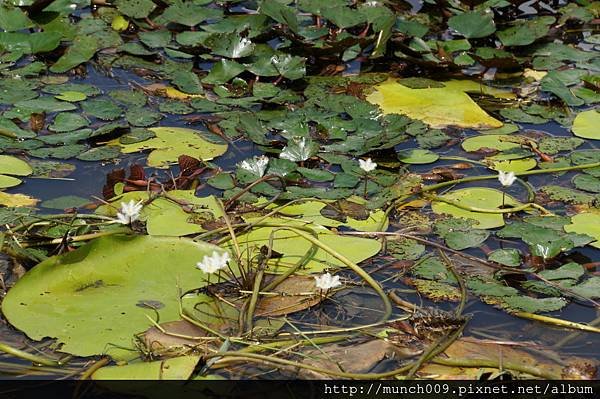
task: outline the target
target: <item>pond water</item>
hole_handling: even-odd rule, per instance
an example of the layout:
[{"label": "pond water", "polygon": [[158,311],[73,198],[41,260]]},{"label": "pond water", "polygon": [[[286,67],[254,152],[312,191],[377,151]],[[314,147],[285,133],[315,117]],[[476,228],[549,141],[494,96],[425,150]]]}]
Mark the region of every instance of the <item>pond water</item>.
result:
[{"label": "pond water", "polygon": [[[131,366],[148,365],[147,376],[155,360],[180,362],[181,378],[197,377],[197,371],[227,378],[322,378],[331,358],[340,362],[338,342],[299,343],[306,335],[320,337],[331,327],[347,343],[393,342],[396,347],[366,353],[367,369],[339,370],[341,376],[385,373],[416,361],[426,366],[409,377],[488,378],[491,368],[459,369],[464,359],[497,359],[506,349],[509,378],[597,377],[595,367],[600,358],[600,332],[581,330],[599,324],[600,230],[577,216],[596,221],[600,186],[596,133],[590,133],[598,100],[598,7],[553,2],[553,9],[527,2],[519,6],[471,4],[438,12],[428,2],[408,1],[388,8],[379,2],[336,2],[335,10],[308,2],[239,1],[227,6],[212,1],[167,1],[168,8],[144,0],[139,10],[126,0],[113,7],[99,2],[92,10],[81,2],[57,1],[44,11],[0,5],[0,119],[2,174],[18,176],[22,183],[3,186],[2,209],[5,293],[0,341],[49,361],[44,366],[24,355],[0,357],[0,378],[114,378]],[[238,365],[235,350],[255,350],[268,343],[285,349],[269,367]],[[234,257],[216,278],[193,267],[222,250]],[[421,358],[444,338],[450,340],[441,357],[459,362],[451,366]],[[156,325],[174,329],[163,322],[184,322],[176,304],[196,330],[159,335]],[[317,278],[327,271],[342,278],[342,290],[317,289]],[[115,221],[129,199],[142,208],[128,224]],[[41,176],[36,161],[57,172],[68,164],[74,171],[50,178]],[[503,188],[496,176],[514,171],[520,180]],[[194,336],[203,333],[201,347],[168,339]],[[297,271],[281,282],[282,292],[268,286],[291,267]],[[524,356],[535,371],[520,369],[510,362]],[[581,29],[580,47],[561,31]],[[319,356],[311,346],[326,350],[330,360],[306,361]],[[576,120],[590,111],[592,119],[579,131]],[[382,296],[395,302],[390,315],[382,305]],[[286,360],[305,367],[301,373],[284,366]],[[21,162],[31,164],[33,171],[18,173]],[[364,169],[365,159],[377,162],[376,169]],[[51,363],[72,354],[61,368]],[[396,85],[388,99],[383,93],[388,85]],[[475,27],[473,16],[489,22]],[[153,348],[151,338],[169,348]],[[543,168],[567,168],[547,174]],[[150,339],[139,334],[155,329]],[[528,45],[524,36],[537,35]]]}]

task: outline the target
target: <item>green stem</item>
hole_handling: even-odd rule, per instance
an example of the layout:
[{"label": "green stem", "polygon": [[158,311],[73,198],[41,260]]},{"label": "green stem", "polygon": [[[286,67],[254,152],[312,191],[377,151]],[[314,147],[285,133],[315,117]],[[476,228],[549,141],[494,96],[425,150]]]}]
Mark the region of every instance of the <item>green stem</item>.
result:
[{"label": "green stem", "polygon": [[58,361],[47,358],[29,353],[0,342],[0,351],[6,353],[24,360],[30,361],[35,364],[40,364],[46,366],[52,366],[56,367],[62,365]]},{"label": "green stem", "polygon": [[[425,186],[421,189],[421,192],[435,191],[441,188],[462,183],[470,182],[493,179],[498,179],[497,173],[492,175],[488,175],[472,176],[439,183],[433,185]],[[600,167],[600,162],[594,162],[596,163],[585,164],[566,167],[542,169],[538,169],[534,170],[515,173],[516,176],[525,176],[549,173],[554,173]]]},{"label": "green stem", "polygon": [[388,297],[376,280],[375,280],[359,266],[332,248],[328,246],[311,235],[294,227],[280,226],[280,228],[290,230],[310,242],[332,255],[351,269],[370,285],[380,297],[384,305],[384,314],[381,319],[381,321],[388,320],[392,313],[392,306]]}]

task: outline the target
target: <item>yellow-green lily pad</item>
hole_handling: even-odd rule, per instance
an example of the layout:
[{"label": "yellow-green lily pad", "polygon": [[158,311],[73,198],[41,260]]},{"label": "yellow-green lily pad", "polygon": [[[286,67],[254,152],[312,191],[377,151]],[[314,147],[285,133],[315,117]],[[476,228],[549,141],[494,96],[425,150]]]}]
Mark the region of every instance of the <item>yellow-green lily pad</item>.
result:
[{"label": "yellow-green lily pad", "polygon": [[[163,236],[183,236],[207,231],[201,224],[218,218],[222,216],[222,212],[218,206],[216,198],[212,196],[204,197],[196,197],[193,190],[174,190],[168,192],[168,197],[160,197],[155,199],[142,209],[140,219],[146,222],[147,234]],[[148,201],[148,194],[144,191],[134,191],[123,194],[111,199],[110,204],[102,205],[97,209],[96,213],[107,216],[115,217],[122,202],[136,201]]]},{"label": "yellow-green lily pad", "polygon": [[488,148],[500,151],[504,151],[521,147],[518,143],[513,142],[514,136],[485,134],[467,138],[463,141],[462,146],[463,149],[468,152],[472,152],[477,151],[483,148]]},{"label": "yellow-green lily pad", "polygon": [[531,157],[532,158],[528,158],[505,160],[500,161],[494,160],[489,160],[490,168],[497,171],[512,172],[516,173],[525,171],[533,169],[537,166],[537,162],[535,158]]},{"label": "yellow-green lily pad", "polygon": [[110,366],[101,368],[92,375],[92,379],[97,380],[127,380],[131,381],[138,380],[187,380],[193,373],[200,358],[200,354],[199,355],[185,356],[149,362],[138,362],[129,364],[122,366]]},{"label": "yellow-green lily pad", "polygon": [[37,205],[38,200],[32,197],[22,194],[16,193],[18,194],[12,194],[0,191],[0,205],[11,207],[28,207]]},{"label": "yellow-green lily pad", "polygon": [[[346,226],[358,231],[385,231],[388,226],[388,220],[384,211],[380,210],[374,211],[370,211],[365,219],[358,219],[347,216],[345,222],[323,216],[321,212],[329,203],[334,203],[334,201],[307,201],[305,202],[297,203],[284,207],[279,213],[286,216],[297,216],[302,218],[300,220],[318,225],[330,227],[335,227]],[[348,198],[349,202],[359,205],[364,205],[365,200],[356,197]]]},{"label": "yellow-green lily pad", "polygon": [[80,356],[107,354],[115,359],[130,359],[138,356],[134,341],[134,335],[146,330],[152,325],[147,316],[155,320],[158,312],[161,322],[178,320],[180,294],[189,290],[206,286],[207,275],[196,268],[196,263],[215,251],[220,252],[224,250],[211,244],[187,239],[166,237],[113,235],[96,239],[73,251],[49,258],[28,271],[11,289],[2,302],[2,312],[12,325],[36,341],[50,336],[62,344],[61,351]]},{"label": "yellow-green lily pad", "polygon": [[464,128],[483,129],[499,128],[504,124],[489,115],[474,102],[465,92],[465,88],[471,91],[474,87],[468,83],[464,88],[465,83],[459,80],[459,83],[445,82],[445,87],[435,88],[412,89],[399,83],[392,79],[375,86],[375,90],[366,97],[367,101],[379,105],[385,114],[404,114],[414,119],[420,120],[435,128],[441,128],[449,126],[455,126]]},{"label": "yellow-green lily pad", "polygon": [[147,165],[159,168],[166,168],[171,164],[177,162],[178,157],[182,155],[187,155],[205,161],[210,160],[225,153],[227,149],[227,144],[220,144],[214,143],[202,137],[198,131],[192,129],[176,127],[158,127],[147,129],[155,133],[156,137],[140,142],[129,144],[124,144],[116,140],[110,144],[120,145],[122,153],[131,153],[146,150],[153,150],[149,155],[147,161]]},{"label": "yellow-green lily pad", "polygon": [[[308,241],[292,231],[273,227],[258,227],[247,233],[241,234],[237,238],[245,257],[254,257],[259,254],[262,247],[269,244],[270,234],[274,233],[273,250],[282,256],[272,258],[269,262],[267,271],[271,273],[282,273],[297,263],[310,249],[312,244]],[[261,223],[270,223],[303,229],[309,229],[308,233],[317,236],[320,242],[335,250],[353,262],[357,263],[376,255],[381,249],[381,244],[378,240],[353,236],[345,236],[336,234],[323,226],[312,223],[285,217],[269,217]],[[316,273],[331,268],[346,267],[343,263],[335,257],[319,247],[299,271],[303,273]],[[248,222],[255,221],[259,218],[247,218]],[[230,242],[226,248],[232,250]]]},{"label": "yellow-green lily pad", "polygon": [[600,139],[600,113],[594,109],[578,113],[573,122],[572,128],[572,132],[579,137],[591,139]]},{"label": "yellow-green lily pad", "polygon": [[590,245],[600,249],[600,213],[585,212],[573,216],[571,219],[571,224],[564,226],[564,230],[569,233],[574,233],[585,234],[596,239],[597,240],[589,244]]},{"label": "yellow-green lily pad", "polygon": [[[464,206],[489,210],[499,210],[503,203],[503,192],[495,189],[475,187],[455,190],[440,197],[459,203]],[[478,222],[472,226],[479,229],[489,229],[504,226],[504,219],[502,213],[488,213],[469,211],[448,203],[439,201],[433,201],[431,205],[433,211],[438,214],[446,214],[454,217],[466,219],[472,219]],[[521,204],[507,193],[504,197],[504,204],[510,206],[519,206]]]}]

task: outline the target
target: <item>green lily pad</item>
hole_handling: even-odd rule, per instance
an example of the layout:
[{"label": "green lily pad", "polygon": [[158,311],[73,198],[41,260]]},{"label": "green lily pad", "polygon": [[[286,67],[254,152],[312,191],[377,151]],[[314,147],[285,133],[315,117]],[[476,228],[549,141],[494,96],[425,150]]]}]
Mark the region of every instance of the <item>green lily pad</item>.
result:
[{"label": "green lily pad", "polygon": [[481,229],[474,229],[473,227],[474,221],[455,218],[450,218],[437,221],[435,224],[435,232],[444,239],[449,248],[460,250],[473,247],[478,247],[486,241],[489,236],[489,232]]},{"label": "green lily pad", "polygon": [[480,38],[488,36],[496,31],[492,12],[483,12],[474,11],[470,12],[466,12],[452,17],[448,20],[448,26],[461,34],[467,38]]},{"label": "green lily pad", "polygon": [[439,155],[433,152],[428,150],[416,149],[408,149],[406,150],[402,150],[398,152],[398,158],[401,162],[409,164],[427,164],[435,162],[439,159]]},{"label": "green lily pad", "polygon": [[82,35],[74,40],[70,47],[67,50],[64,55],[59,58],[55,64],[50,67],[50,71],[56,73],[63,73],[91,59],[95,54],[98,49],[98,43],[96,37]]},{"label": "green lily pad", "polygon": [[59,113],[55,118],[53,124],[49,126],[49,129],[56,132],[69,132],[89,125],[89,121],[83,117],[77,114],[71,113]]},{"label": "green lily pad", "polygon": [[41,204],[42,207],[52,209],[61,209],[76,208],[90,203],[90,200],[82,197],[71,195],[66,195],[68,196],[63,196],[44,201]]},{"label": "green lily pad", "polygon": [[151,0],[116,0],[115,4],[118,10],[123,14],[129,17],[134,18],[144,18],[148,16],[157,5]]},{"label": "green lily pad", "polygon": [[219,144],[211,142],[205,139],[199,134],[200,132],[192,129],[175,127],[159,127],[148,129],[157,136],[141,142],[130,144],[124,144],[116,140],[113,144],[120,144],[122,153],[131,153],[149,149],[153,150],[149,155],[147,161],[149,166],[161,168],[166,168],[169,164],[177,162],[178,157],[182,155],[186,155],[203,160],[210,160],[225,153],[227,149],[227,144]]},{"label": "green lily pad", "polygon": [[600,193],[600,179],[591,175],[587,174],[578,174],[571,180],[576,188],[582,190],[594,193]]},{"label": "green lily pad", "polygon": [[572,131],[576,136],[589,139],[600,139],[600,113],[595,110],[589,110],[580,113],[576,116],[573,122]]},{"label": "green lily pad", "polygon": [[86,94],[81,92],[75,91],[65,91],[54,97],[56,98],[63,101],[73,102],[77,102],[85,100],[87,98]]},{"label": "green lily pad", "polygon": [[488,260],[507,266],[514,267],[519,266],[521,262],[520,257],[520,252],[516,249],[499,249],[491,252],[488,256]]},{"label": "green lily pad", "polygon": [[[107,354],[115,359],[126,359],[136,357],[138,352],[134,350],[134,335],[147,329],[151,324],[146,316],[153,318],[159,313],[161,322],[179,320],[179,296],[181,292],[204,286],[207,277],[194,266],[205,256],[222,250],[211,244],[178,238],[142,236],[109,236],[94,240],[71,252],[50,258],[34,267],[19,280],[3,300],[2,311],[11,324],[36,341],[48,336],[55,338],[62,344],[61,351],[81,356]],[[138,305],[143,301],[161,304],[154,309]]]},{"label": "green lily pad", "polygon": [[[443,198],[454,201],[466,206],[485,209],[499,210],[503,203],[503,192],[495,189],[474,187],[456,190],[442,196]],[[431,206],[433,211],[438,214],[446,214],[454,217],[466,219],[472,219],[478,222],[472,226],[478,229],[488,229],[504,226],[504,219],[502,214],[496,213],[485,213],[469,211],[444,202],[434,201]],[[509,195],[504,195],[504,204],[510,206],[520,206],[519,202]]]}]

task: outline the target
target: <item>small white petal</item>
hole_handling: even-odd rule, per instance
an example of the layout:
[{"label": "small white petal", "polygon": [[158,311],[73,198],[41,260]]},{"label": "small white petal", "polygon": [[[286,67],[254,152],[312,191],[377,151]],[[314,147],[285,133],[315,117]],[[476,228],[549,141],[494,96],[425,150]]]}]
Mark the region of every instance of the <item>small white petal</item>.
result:
[{"label": "small white petal", "polygon": [[499,171],[498,179],[503,186],[507,187],[512,185],[516,179],[514,172],[509,172]]},{"label": "small white petal", "polygon": [[342,285],[341,281],[339,276],[333,276],[329,273],[326,273],[320,276],[314,276],[316,285],[316,287],[322,290],[328,290]]},{"label": "small white petal", "polygon": [[362,170],[368,173],[376,169],[377,165],[376,163],[371,160],[371,158],[367,158],[366,160],[359,159],[359,165]]}]

